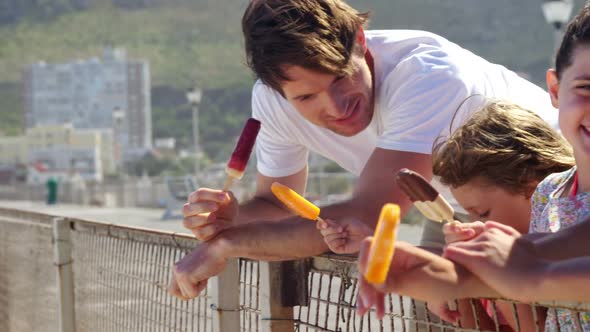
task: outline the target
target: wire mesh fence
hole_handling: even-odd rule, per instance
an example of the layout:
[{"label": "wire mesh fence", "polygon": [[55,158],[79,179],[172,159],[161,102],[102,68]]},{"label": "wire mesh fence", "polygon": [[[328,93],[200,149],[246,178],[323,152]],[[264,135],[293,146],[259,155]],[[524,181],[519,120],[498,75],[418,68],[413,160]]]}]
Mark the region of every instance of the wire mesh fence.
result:
[{"label": "wire mesh fence", "polygon": [[171,263],[180,259],[187,248],[180,243],[160,238],[155,234],[145,234],[111,227],[107,234],[100,234],[100,230],[86,225],[78,225],[73,237],[74,251],[74,273],[76,277],[76,294],[77,326],[79,331],[209,331],[212,323],[209,307],[210,298],[206,291],[193,301],[181,301],[168,295],[166,287],[169,277]]},{"label": "wire mesh fence", "polygon": [[56,284],[54,267],[52,263],[52,257],[51,228],[49,222],[45,223],[23,222],[13,219],[7,219],[0,222],[0,331],[56,331],[58,327],[56,318],[58,305],[55,286]]},{"label": "wire mesh fence", "polygon": [[240,260],[239,264],[240,278],[240,312],[241,331],[260,331],[260,324],[259,324],[261,313],[259,305],[259,284],[260,280],[259,275],[260,272],[258,262],[249,260]]},{"label": "wire mesh fence", "polygon": [[[71,234],[75,303],[75,326],[78,331],[282,331],[290,330],[339,332],[350,331],[502,331],[502,320],[512,321],[513,331],[541,331],[548,309],[572,310],[575,322],[568,326],[559,326],[565,331],[586,330],[589,304],[575,303],[569,304],[553,303],[531,306],[509,301],[489,301],[491,315],[485,310],[480,299],[453,303],[465,312],[457,326],[445,323],[428,311],[425,304],[410,298],[391,295],[387,297],[385,318],[378,320],[374,311],[362,317],[356,315],[357,272],[352,256],[327,255],[313,258],[307,272],[302,273],[301,278],[307,279],[307,302],[292,308],[273,309],[268,307],[281,304],[274,299],[269,299],[268,281],[276,280],[276,276],[268,276],[269,268],[261,269],[263,262],[239,259],[234,272],[240,276],[229,283],[210,282],[208,289],[193,301],[181,301],[169,295],[166,288],[172,264],[197,244],[196,240],[184,235],[133,228],[75,219],[67,219]],[[0,208],[0,331],[59,331],[60,306],[53,250],[59,241],[52,240],[52,224],[54,216]],[[291,320],[292,324],[276,325],[270,323],[274,320]],[[237,319],[236,325],[224,324],[233,317]],[[235,307],[231,306],[232,297],[240,298]],[[271,316],[280,311],[282,315],[278,318]]]}]

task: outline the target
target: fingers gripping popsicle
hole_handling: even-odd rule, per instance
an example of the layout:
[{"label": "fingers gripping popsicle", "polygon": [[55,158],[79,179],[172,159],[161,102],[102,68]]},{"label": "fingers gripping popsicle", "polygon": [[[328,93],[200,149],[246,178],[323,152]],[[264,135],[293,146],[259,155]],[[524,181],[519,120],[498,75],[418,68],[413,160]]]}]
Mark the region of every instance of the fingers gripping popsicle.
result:
[{"label": "fingers gripping popsicle", "polygon": [[261,126],[260,121],[249,117],[244,127],[229,161],[226,166],[226,172],[228,176],[225,184],[223,188],[224,191],[228,190],[235,179],[241,179],[245,170]]},{"label": "fingers gripping popsicle", "polygon": [[398,185],[410,199],[414,205],[426,218],[439,222],[447,221],[448,222],[456,222],[454,216],[454,210],[451,206],[435,188],[418,173],[405,168],[399,171],[395,180]]},{"label": "fingers gripping popsicle", "polygon": [[397,230],[400,220],[400,208],[398,204],[387,203],[382,208],[371,245],[366,270],[364,276],[367,281],[374,284],[380,284],[385,281],[394,253],[394,247]]},{"label": "fingers gripping popsicle", "polygon": [[276,197],[292,211],[305,219],[322,221],[322,220],[319,216],[320,211],[319,207],[316,206],[301,196],[296,192],[288,187],[277,182],[274,182],[271,186],[271,190]]}]

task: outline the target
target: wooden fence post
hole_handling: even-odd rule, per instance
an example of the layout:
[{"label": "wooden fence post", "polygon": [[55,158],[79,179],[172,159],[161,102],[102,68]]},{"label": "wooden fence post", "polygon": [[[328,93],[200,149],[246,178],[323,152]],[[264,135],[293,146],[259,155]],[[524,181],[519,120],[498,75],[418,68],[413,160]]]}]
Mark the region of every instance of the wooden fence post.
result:
[{"label": "wooden fence post", "polygon": [[240,331],[240,307],[239,298],[240,294],[239,265],[238,258],[229,260],[225,269],[222,273],[210,280],[209,290],[211,293],[211,305],[213,321],[213,329],[215,332]]},{"label": "wooden fence post", "polygon": [[260,262],[260,281],[259,298],[261,313],[261,323],[262,331],[267,332],[294,332],[294,325],[293,306],[301,305],[304,306],[308,304],[308,265],[306,261],[301,260],[299,261],[271,262]]},{"label": "wooden fence post", "polygon": [[54,263],[56,267],[59,298],[59,330],[62,332],[75,332],[75,314],[74,285],[72,251],[72,245],[70,232],[70,222],[63,218],[57,217],[53,219],[53,233]]}]

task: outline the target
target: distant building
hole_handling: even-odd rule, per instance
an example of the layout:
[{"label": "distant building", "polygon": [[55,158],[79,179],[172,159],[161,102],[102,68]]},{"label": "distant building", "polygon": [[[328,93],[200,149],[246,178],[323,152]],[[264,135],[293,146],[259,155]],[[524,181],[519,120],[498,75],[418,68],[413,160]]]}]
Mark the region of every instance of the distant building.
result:
[{"label": "distant building", "polygon": [[102,59],[95,58],[60,64],[49,64],[42,62],[28,66],[23,73],[24,122],[27,128],[50,125],[59,125],[71,122],[76,129],[112,129],[115,139],[120,148],[120,157],[124,160],[132,159],[138,155],[142,155],[152,147],[152,126],[150,96],[150,73],[148,61],[128,59],[123,49],[105,49]]},{"label": "distant building", "polygon": [[54,125],[40,126],[27,129],[24,136],[14,137],[0,137],[0,164],[7,165],[15,165],[24,164],[28,165],[28,183],[42,183],[51,177],[58,179],[66,179],[77,172],[84,180],[101,182],[105,173],[116,171],[113,133],[112,129],[75,129],[69,124],[64,125]]},{"label": "distant building", "polygon": [[176,145],[176,141],[174,137],[168,137],[164,138],[159,138],[155,139],[154,144],[155,148],[160,149],[167,149],[171,150],[175,149]]}]

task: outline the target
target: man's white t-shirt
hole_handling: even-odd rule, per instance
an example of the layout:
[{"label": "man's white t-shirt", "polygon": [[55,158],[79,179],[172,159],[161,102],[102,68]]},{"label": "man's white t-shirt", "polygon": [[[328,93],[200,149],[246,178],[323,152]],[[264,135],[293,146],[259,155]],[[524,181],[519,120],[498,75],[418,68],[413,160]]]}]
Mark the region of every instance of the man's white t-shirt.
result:
[{"label": "man's white t-shirt", "polygon": [[502,66],[491,63],[463,48],[439,36],[428,32],[407,30],[365,30],[367,45],[374,59],[375,107],[373,119],[366,129],[352,137],[341,136],[327,129],[319,127],[305,120],[288,101],[275,91],[259,81],[254,85],[252,100],[253,117],[260,120],[262,124],[256,146],[258,172],[266,176],[279,177],[291,175],[303,169],[307,162],[309,151],[313,151],[336,162],[345,169],[358,176],[375,148],[429,154],[437,137],[449,135],[452,130],[458,127],[489,98],[508,100],[534,111],[557,129],[557,111],[551,105],[549,96],[545,91]]}]

